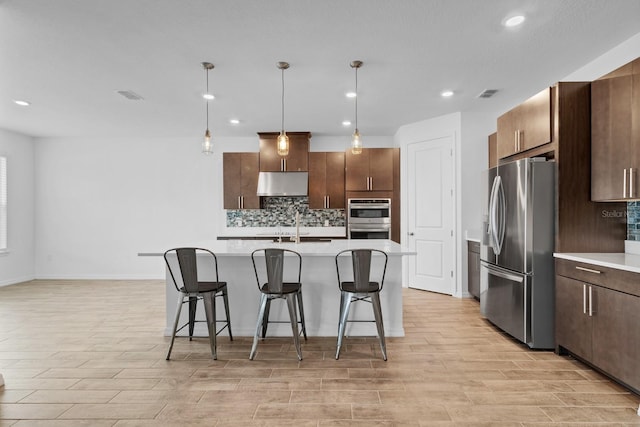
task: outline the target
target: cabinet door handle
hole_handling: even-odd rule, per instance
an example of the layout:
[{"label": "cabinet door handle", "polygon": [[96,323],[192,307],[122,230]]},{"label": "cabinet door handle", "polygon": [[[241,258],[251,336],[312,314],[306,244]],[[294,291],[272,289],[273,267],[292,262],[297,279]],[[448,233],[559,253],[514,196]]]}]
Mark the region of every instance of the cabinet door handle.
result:
[{"label": "cabinet door handle", "polygon": [[586,284],[583,284],[583,314],[586,314],[587,312],[587,295]]},{"label": "cabinet door handle", "polygon": [[330,208],[330,196],[326,196],[326,207],[327,209]]},{"label": "cabinet door handle", "polygon": [[633,168],[629,168],[629,197],[632,198],[634,197],[634,193],[633,184],[634,180],[633,173]]},{"label": "cabinet door handle", "polygon": [[627,169],[625,168],[623,172],[623,198],[626,198],[627,190]]},{"label": "cabinet door handle", "polygon": [[597,274],[601,274],[601,271],[596,270],[583,267],[577,266],[574,267],[578,270],[587,272]]},{"label": "cabinet door handle", "polygon": [[590,284],[589,289],[589,316],[592,317],[593,315],[593,298],[592,287]]},{"label": "cabinet door handle", "polygon": [[514,132],[514,152],[518,152],[518,132],[516,129]]},{"label": "cabinet door handle", "polygon": [[241,209],[244,209],[244,196],[242,196],[240,197],[241,205]]},{"label": "cabinet door handle", "polygon": [[370,177],[370,184],[371,182],[370,186],[370,189],[373,190],[373,177]]},{"label": "cabinet door handle", "polygon": [[238,201],[237,199],[238,205],[237,203],[238,209],[241,209],[241,196],[238,196]]}]

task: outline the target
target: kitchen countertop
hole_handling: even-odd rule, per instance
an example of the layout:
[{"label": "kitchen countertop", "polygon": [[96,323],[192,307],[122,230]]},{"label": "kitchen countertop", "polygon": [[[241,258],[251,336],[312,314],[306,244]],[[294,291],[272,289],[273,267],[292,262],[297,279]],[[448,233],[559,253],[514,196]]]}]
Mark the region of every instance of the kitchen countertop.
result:
[{"label": "kitchen countertop", "polygon": [[640,255],[628,253],[554,253],[554,257],[578,262],[582,262],[594,265],[618,269],[636,273],[640,273]]},{"label": "kitchen countertop", "polygon": [[471,230],[465,230],[465,240],[480,243],[481,241],[480,237],[481,233],[480,230],[476,230],[475,229]]},{"label": "kitchen countertop", "polygon": [[[278,237],[278,235],[288,236],[295,235],[295,227],[224,227],[218,232],[218,237],[222,238],[259,237]],[[337,236],[346,237],[346,227],[300,227],[300,236],[317,237],[332,237]]]},{"label": "kitchen countertop", "polygon": [[267,240],[210,240],[195,242],[171,242],[165,246],[152,248],[139,252],[137,256],[162,256],[167,249],[175,247],[199,247],[208,249],[220,256],[250,255],[253,250],[268,247],[280,247],[294,250],[305,256],[317,256],[321,257],[334,256],[341,250],[348,249],[369,248],[383,250],[390,256],[416,255],[416,252],[393,241],[382,239],[337,239],[339,240],[302,242],[301,243],[287,242],[278,243]]}]

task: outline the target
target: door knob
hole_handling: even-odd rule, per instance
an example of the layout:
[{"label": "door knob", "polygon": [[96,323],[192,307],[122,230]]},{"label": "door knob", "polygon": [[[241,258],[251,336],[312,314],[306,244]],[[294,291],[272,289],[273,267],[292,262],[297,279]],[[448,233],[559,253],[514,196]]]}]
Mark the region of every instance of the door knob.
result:
[{"label": "door knob", "polygon": [[412,232],[407,233],[410,235],[408,236],[412,236],[415,234]]}]

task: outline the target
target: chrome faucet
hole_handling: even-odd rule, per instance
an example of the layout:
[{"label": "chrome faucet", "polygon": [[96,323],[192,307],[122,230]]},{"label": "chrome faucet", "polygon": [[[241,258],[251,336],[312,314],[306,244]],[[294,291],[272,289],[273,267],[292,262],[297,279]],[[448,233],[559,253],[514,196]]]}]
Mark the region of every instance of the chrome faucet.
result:
[{"label": "chrome faucet", "polygon": [[299,229],[300,219],[300,215],[298,211],[296,211],[295,216],[295,234],[294,234],[290,236],[290,240],[296,243],[300,243],[300,234]]}]

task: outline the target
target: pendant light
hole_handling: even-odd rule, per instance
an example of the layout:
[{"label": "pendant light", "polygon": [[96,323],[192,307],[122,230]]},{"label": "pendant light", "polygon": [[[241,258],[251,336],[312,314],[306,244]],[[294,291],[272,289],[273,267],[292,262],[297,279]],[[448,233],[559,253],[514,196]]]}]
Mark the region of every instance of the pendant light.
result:
[{"label": "pendant light", "polygon": [[357,75],[358,69],[363,65],[363,61],[355,60],[350,63],[351,67],[355,69],[355,126],[355,130],[352,136],[351,149],[352,154],[356,155],[362,153],[362,142],[358,127],[358,80]]},{"label": "pendant light", "polygon": [[214,98],[209,92],[209,71],[213,69],[214,65],[208,62],[203,62],[202,65],[206,72],[206,92],[203,96],[206,101],[206,123],[207,123],[205,135],[202,144],[202,153],[208,155],[213,153],[213,146],[211,142],[211,134],[209,128],[209,101]]},{"label": "pendant light", "polygon": [[287,156],[289,152],[289,139],[284,129],[284,95],[285,91],[284,86],[284,70],[289,69],[289,63],[285,62],[278,62],[277,67],[281,70],[282,74],[282,87],[281,108],[282,106],[281,115],[281,132],[277,139],[277,151],[278,155],[283,156]]}]

